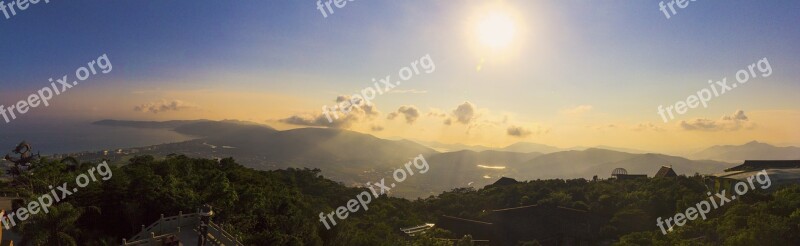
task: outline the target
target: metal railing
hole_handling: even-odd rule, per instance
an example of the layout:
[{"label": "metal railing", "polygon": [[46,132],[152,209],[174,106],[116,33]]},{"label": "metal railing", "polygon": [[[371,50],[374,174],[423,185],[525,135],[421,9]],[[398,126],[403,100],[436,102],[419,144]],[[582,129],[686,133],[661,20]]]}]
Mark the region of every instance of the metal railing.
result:
[{"label": "metal railing", "polygon": [[[172,235],[179,235],[182,229],[188,229],[196,232],[196,235],[200,235],[196,229],[202,224],[201,216],[209,214],[201,212],[198,208],[197,213],[187,214],[183,214],[181,210],[177,216],[166,217],[162,214],[160,219],[146,227],[143,224],[141,231],[129,239],[123,239],[122,246],[146,245],[152,245],[163,240]],[[205,236],[209,243],[220,246],[225,245],[244,245],[233,236],[214,223],[209,221],[208,232]]]}]

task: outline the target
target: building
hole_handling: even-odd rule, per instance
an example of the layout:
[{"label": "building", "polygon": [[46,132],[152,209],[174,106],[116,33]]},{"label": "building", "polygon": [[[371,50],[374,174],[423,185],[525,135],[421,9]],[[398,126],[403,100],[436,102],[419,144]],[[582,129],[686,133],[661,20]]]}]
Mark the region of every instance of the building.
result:
[{"label": "building", "polygon": [[673,170],[671,165],[669,166],[662,166],[655,175],[654,177],[657,178],[676,177],[677,177],[677,175],[675,171]]},{"label": "building", "polygon": [[647,175],[643,174],[621,174],[615,176],[617,180],[624,180],[641,179],[646,179],[647,177]]},{"label": "building", "polygon": [[641,174],[628,174],[627,170],[623,168],[617,168],[612,171],[611,177],[616,179],[619,180],[627,180],[643,178],[647,178],[647,175]]},{"label": "building", "polygon": [[770,189],[786,184],[800,184],[800,160],[746,160],[743,164],[725,170],[725,172],[711,175],[706,178],[706,186],[711,190],[719,192],[724,189],[728,190],[732,190],[734,185],[739,182],[748,182],[748,178],[754,177],[760,172],[764,171],[769,177],[771,184]]},{"label": "building", "polygon": [[588,211],[557,206],[531,205],[518,207],[492,210],[484,221],[441,215],[435,226],[453,232],[457,239],[470,234],[474,240],[487,241],[492,245],[515,245],[519,242],[537,241],[542,245],[589,245],[597,242],[598,236],[596,232],[602,223],[600,219],[592,215]]},{"label": "building", "polygon": [[726,172],[739,171],[759,171],[765,169],[791,169],[800,168],[800,160],[745,160],[745,162],[741,165],[730,168],[725,170]]}]

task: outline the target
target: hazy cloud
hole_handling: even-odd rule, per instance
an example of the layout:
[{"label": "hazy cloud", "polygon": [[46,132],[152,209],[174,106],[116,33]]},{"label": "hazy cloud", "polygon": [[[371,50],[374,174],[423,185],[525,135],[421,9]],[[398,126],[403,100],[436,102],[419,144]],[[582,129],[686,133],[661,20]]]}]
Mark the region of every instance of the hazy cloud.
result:
[{"label": "hazy cloud", "polygon": [[723,116],[722,120],[738,120],[747,121],[748,119],[743,110],[737,110],[733,115],[729,116]]},{"label": "hazy cloud", "polygon": [[140,105],[134,107],[134,110],[139,112],[154,113],[154,114],[161,113],[169,111],[178,111],[182,110],[187,109],[197,108],[197,106],[182,101],[177,99],[169,101],[164,99],[160,101],[147,103]]},{"label": "hazy cloud", "polygon": [[639,123],[634,125],[624,124],[616,124],[612,123],[608,124],[589,125],[585,127],[596,130],[621,130],[644,131],[664,131],[664,128],[656,125],[650,122]]},{"label": "hazy cloud", "polygon": [[644,123],[640,123],[632,127],[631,129],[635,131],[644,131],[648,130],[657,131],[664,131],[664,128],[657,126],[650,122],[646,122]]},{"label": "hazy cloud", "polygon": [[690,131],[719,131],[723,130],[727,131],[731,131],[743,129],[750,129],[754,127],[753,123],[749,122],[749,118],[745,114],[743,110],[738,110],[732,115],[727,115],[718,120],[702,119],[702,118],[686,121],[681,121],[679,124],[682,129]]},{"label": "hazy cloud", "polygon": [[334,120],[333,122],[329,122],[326,116],[322,115],[313,116],[305,115],[294,115],[287,118],[278,120],[281,122],[294,125],[309,126],[318,126],[333,127],[337,128],[346,127],[350,125],[350,121],[344,119]]},{"label": "hazy cloud", "polygon": [[295,125],[306,126],[313,126],[337,128],[348,128],[357,123],[370,121],[380,115],[380,111],[376,108],[375,104],[367,105],[361,100],[357,98],[353,101],[352,101],[350,96],[337,96],[335,101],[339,106],[348,101],[356,103],[349,107],[349,113],[343,113],[341,108],[331,109],[329,115],[333,121],[328,120],[328,116],[321,112],[316,114],[294,115],[284,119],[280,119],[279,122]]},{"label": "hazy cloud", "polygon": [[452,125],[452,119],[450,118],[448,118],[444,120],[443,124],[447,125],[449,125],[447,126]]},{"label": "hazy cloud", "polygon": [[389,92],[389,93],[404,94],[424,94],[428,93],[428,91],[422,90],[411,89],[405,90],[400,90],[394,89],[390,91]]},{"label": "hazy cloud", "polygon": [[616,129],[619,127],[615,124],[604,124],[604,125],[586,126],[596,130],[609,130]]},{"label": "hazy cloud", "polygon": [[419,116],[420,114],[418,109],[414,106],[406,106],[404,105],[399,108],[396,112],[393,112],[388,115],[387,119],[391,120],[400,115],[404,116],[407,123],[409,124],[413,124]]},{"label": "hazy cloud", "polygon": [[550,129],[542,126],[538,125],[532,127],[528,127],[513,125],[512,125],[507,128],[506,133],[511,136],[520,137],[525,137],[531,135],[540,135],[549,133]]},{"label": "hazy cloud", "polygon": [[586,113],[592,110],[594,106],[590,105],[580,105],[575,107],[561,110],[562,115],[563,114],[570,115],[578,115]]},{"label": "hazy cloud", "polygon": [[531,134],[531,131],[523,127],[519,126],[509,126],[507,129],[507,134],[511,136],[520,137],[525,137]]},{"label": "hazy cloud", "polygon": [[[476,118],[476,109],[474,105],[469,102],[464,102],[463,104],[459,105],[456,109],[451,112],[457,122],[464,124],[468,124]],[[447,125],[453,121],[448,120],[444,123]]]},{"label": "hazy cloud", "polygon": [[436,108],[430,108],[428,114],[427,112],[427,116],[432,117],[438,117],[442,118],[447,117],[447,114],[441,110]]}]

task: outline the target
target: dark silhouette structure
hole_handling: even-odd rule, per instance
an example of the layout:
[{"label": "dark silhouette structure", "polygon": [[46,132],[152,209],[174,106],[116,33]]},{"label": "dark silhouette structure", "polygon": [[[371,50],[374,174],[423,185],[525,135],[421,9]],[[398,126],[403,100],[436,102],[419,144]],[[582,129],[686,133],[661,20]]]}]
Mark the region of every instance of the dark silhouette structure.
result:
[{"label": "dark silhouette structure", "polygon": [[677,175],[671,166],[662,166],[655,175],[654,177],[658,178],[673,177],[677,177]]},{"label": "dark silhouette structure", "polygon": [[627,175],[628,173],[626,169],[622,168],[617,168],[612,171],[612,177],[615,177],[619,175]]},{"label": "dark silhouette structure", "polygon": [[639,174],[628,174],[627,170],[623,168],[617,168],[613,170],[611,175],[612,177],[617,179],[618,180],[626,180],[642,178],[647,178],[647,175]]},{"label": "dark silhouette structure", "polygon": [[737,171],[751,171],[767,169],[785,169],[800,168],[800,160],[746,160],[743,164],[725,170],[726,172]]},{"label": "dark silhouette structure", "polygon": [[705,180],[705,185],[709,190],[717,192],[723,190],[733,190],[736,183],[743,182],[752,182],[753,177],[759,175],[768,175],[771,183],[769,189],[773,189],[782,185],[789,184],[800,184],[800,160],[746,160],[743,164],[727,169],[722,173],[707,176]]},{"label": "dark silhouette structure", "polygon": [[511,185],[519,183],[518,181],[512,178],[502,177],[492,184],[492,185],[496,186],[500,186]]},{"label": "dark silhouette structure", "polygon": [[599,225],[603,225],[603,220],[587,211],[558,206],[533,205],[493,210],[483,221],[461,218],[451,216],[441,215],[435,226],[455,233],[456,238],[460,238],[466,235],[471,235],[474,240],[488,240],[491,245],[517,245],[518,242],[537,241],[542,245],[590,245],[598,241]]},{"label": "dark silhouette structure", "polygon": [[205,204],[202,208],[191,214],[184,214],[181,212],[176,216],[166,217],[162,214],[160,219],[149,226],[142,225],[140,232],[133,236],[130,240],[123,238],[122,246],[154,245],[158,246],[175,245],[195,245],[199,246],[218,245],[243,245],[239,240],[224,230],[212,221],[214,214],[212,206]]},{"label": "dark silhouette structure", "polygon": [[12,152],[14,154],[19,155],[19,158],[14,158],[7,154],[4,159],[13,163],[15,165],[9,170],[6,171],[13,176],[20,175],[22,170],[30,169],[32,160],[41,156],[37,153],[38,154],[32,154],[33,148],[25,141],[23,141],[15,147]]}]

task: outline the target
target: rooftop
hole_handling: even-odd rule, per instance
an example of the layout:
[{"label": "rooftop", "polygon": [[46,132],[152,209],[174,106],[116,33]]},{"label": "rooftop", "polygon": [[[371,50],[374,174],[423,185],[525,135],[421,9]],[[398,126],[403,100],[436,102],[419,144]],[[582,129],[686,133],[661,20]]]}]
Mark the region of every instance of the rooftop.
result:
[{"label": "rooftop", "polygon": [[753,170],[774,169],[800,168],[800,160],[746,160],[742,165],[736,166],[725,170],[726,172],[731,171],[749,171]]}]

